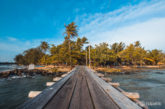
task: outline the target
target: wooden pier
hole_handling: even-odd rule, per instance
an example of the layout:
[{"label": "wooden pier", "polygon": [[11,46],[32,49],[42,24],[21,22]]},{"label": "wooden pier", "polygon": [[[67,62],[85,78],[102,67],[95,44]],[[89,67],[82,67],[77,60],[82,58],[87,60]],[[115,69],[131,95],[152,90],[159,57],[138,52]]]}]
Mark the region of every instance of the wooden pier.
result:
[{"label": "wooden pier", "polygon": [[137,104],[130,99],[118,90],[102,79],[97,76],[92,69],[87,68],[89,67],[81,66],[77,66],[67,75],[63,78],[58,81],[54,84],[42,91],[39,95],[34,98],[29,100],[19,107],[17,108],[22,109],[142,109],[142,107]]}]

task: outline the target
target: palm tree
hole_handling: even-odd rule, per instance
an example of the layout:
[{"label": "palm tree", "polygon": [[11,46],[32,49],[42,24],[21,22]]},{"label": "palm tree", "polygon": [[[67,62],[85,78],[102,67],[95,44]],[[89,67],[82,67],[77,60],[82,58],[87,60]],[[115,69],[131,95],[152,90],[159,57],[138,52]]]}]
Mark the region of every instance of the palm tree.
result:
[{"label": "palm tree", "polygon": [[44,41],[42,41],[40,45],[41,50],[45,53],[48,49],[49,47],[48,43]]},{"label": "palm tree", "polygon": [[136,47],[140,47],[141,45],[140,41],[136,41],[134,46]]},{"label": "palm tree", "polygon": [[47,42],[43,41],[42,41],[39,47],[40,47],[42,51],[44,54],[44,59],[43,57],[44,61],[45,63],[46,57],[46,51],[48,50],[49,46]]},{"label": "palm tree", "polygon": [[78,36],[77,28],[77,24],[76,26],[74,22],[69,23],[71,24],[65,25],[64,24],[65,28],[65,33],[67,36],[68,41],[69,39],[69,47],[70,61],[70,67],[72,65],[71,62],[72,64],[71,60],[72,56],[71,58],[71,39]]}]

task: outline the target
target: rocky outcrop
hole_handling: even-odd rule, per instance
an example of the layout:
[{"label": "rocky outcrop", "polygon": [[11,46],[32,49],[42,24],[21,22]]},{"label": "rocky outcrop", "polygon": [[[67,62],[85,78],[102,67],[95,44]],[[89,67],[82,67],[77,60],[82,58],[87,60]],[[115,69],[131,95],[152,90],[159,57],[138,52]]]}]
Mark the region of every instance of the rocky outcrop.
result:
[{"label": "rocky outcrop", "polygon": [[64,73],[66,72],[57,72],[59,71],[54,72],[45,70],[33,69],[34,70],[23,69],[16,69],[14,70],[8,71],[0,72],[0,78],[6,78],[10,76],[20,76],[25,75],[32,76],[36,74],[46,75],[50,75],[59,76],[63,74]]}]

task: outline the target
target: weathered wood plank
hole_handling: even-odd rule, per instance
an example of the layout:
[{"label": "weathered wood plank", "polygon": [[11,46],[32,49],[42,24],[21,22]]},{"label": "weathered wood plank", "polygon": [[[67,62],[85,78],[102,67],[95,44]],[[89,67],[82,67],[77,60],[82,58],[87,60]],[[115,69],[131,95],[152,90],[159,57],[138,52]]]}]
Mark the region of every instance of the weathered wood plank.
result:
[{"label": "weathered wood plank", "polygon": [[109,98],[105,92],[96,82],[89,74],[89,72],[86,72],[86,75],[87,81],[91,95],[92,98],[96,109],[119,109],[118,104],[117,106],[115,102],[113,102],[113,100]]},{"label": "weathered wood plank", "polygon": [[86,67],[81,67],[77,66],[73,71],[57,82],[48,88],[46,89],[40,94],[36,97],[31,100],[27,101],[26,103],[19,107],[19,108],[28,109],[55,109],[142,109],[141,107],[136,104],[109,84],[94,74],[94,71]]},{"label": "weathered wood plank", "polygon": [[61,77],[56,77],[52,79],[54,80],[53,81],[57,82],[58,81],[62,79]]},{"label": "weathered wood plank", "polygon": [[69,109],[94,109],[91,98],[89,92],[86,81],[85,77],[84,72],[80,71],[79,74],[78,80],[74,93],[73,97],[72,97]]},{"label": "weathered wood plank", "polygon": [[59,81],[58,81],[53,85],[50,87],[49,87],[42,91],[42,93],[41,93],[36,97],[32,99],[29,100],[17,108],[20,109],[42,109],[49,101],[58,91],[68,80],[75,72],[77,69],[77,67],[75,68],[70,72],[72,73],[70,73],[64,78]]},{"label": "weathered wood plank", "polygon": [[140,97],[139,93],[126,92],[122,92],[124,95],[131,99],[136,100],[134,99],[139,99]]},{"label": "weathered wood plank", "polygon": [[45,109],[52,109],[56,108],[61,109],[68,109],[70,102],[70,101],[72,97],[72,95],[74,91],[75,87],[77,83],[77,78],[78,74],[77,72],[71,77],[70,78],[67,82],[60,90],[61,91],[57,91],[59,92],[53,96],[53,97],[49,102],[44,108]]},{"label": "weathered wood plank", "polygon": [[51,86],[56,83],[54,82],[46,82],[46,86]]},{"label": "weathered wood plank", "polygon": [[40,94],[42,91],[30,91],[28,95],[29,98],[33,98]]},{"label": "weathered wood plank", "polygon": [[96,76],[103,77],[104,77],[104,74],[99,73],[95,73],[98,75]]},{"label": "weathered wood plank", "polygon": [[93,79],[101,86],[108,95],[108,96],[114,100],[114,103],[115,101],[117,105],[122,109],[142,109],[142,108],[132,101],[117,90],[107,83],[97,76],[95,75],[93,70],[86,67],[87,72],[88,72]]},{"label": "weathered wood plank", "polygon": [[107,77],[101,77],[104,81],[108,82],[112,81],[112,79]]},{"label": "weathered wood plank", "polygon": [[113,82],[109,82],[109,84],[115,87],[119,87],[121,85],[117,82],[115,83]]}]

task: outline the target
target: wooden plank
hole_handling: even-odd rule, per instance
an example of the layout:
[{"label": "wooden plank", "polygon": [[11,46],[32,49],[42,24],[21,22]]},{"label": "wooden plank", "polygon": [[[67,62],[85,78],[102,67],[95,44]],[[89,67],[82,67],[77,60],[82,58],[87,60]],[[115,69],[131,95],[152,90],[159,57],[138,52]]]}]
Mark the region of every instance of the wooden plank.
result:
[{"label": "wooden plank", "polygon": [[122,92],[124,95],[131,99],[136,100],[134,99],[139,99],[140,97],[139,93],[126,92]]},{"label": "wooden plank", "polygon": [[62,77],[62,78],[66,76],[68,74],[64,74],[60,76]]},{"label": "wooden plank", "polygon": [[148,109],[148,107],[142,102],[136,99],[134,100],[132,100],[141,106],[142,107],[144,108],[142,109]]},{"label": "wooden plank", "polygon": [[117,105],[122,109],[142,109],[142,108],[132,101],[117,90],[107,83],[97,76],[95,75],[93,70],[86,67],[86,70],[90,75],[103,89],[108,95],[109,97],[113,99],[114,103],[115,101]]},{"label": "wooden plank", "polygon": [[51,86],[56,83],[54,82],[46,82],[46,86]]},{"label": "wooden plank", "polygon": [[25,104],[21,105],[18,109],[44,109],[42,108],[49,109],[56,109],[54,108],[61,109],[111,109],[142,109],[141,107],[136,104],[128,98],[113,87],[111,85],[100,78],[93,73],[94,71],[86,67],[80,67],[78,66],[70,73],[60,80],[58,81],[53,85],[46,89],[40,94],[36,97],[31,100],[27,101]]},{"label": "wooden plank", "polygon": [[108,77],[101,77],[104,81],[108,82],[112,81],[112,79]]},{"label": "wooden plank", "polygon": [[62,79],[61,77],[54,77],[53,80],[54,81],[56,82]]},{"label": "wooden plank", "polygon": [[94,79],[90,77],[88,72],[86,73],[87,77],[86,75],[88,85],[90,92],[92,98],[94,103],[94,107],[97,109],[119,109],[118,105],[116,105],[116,103],[111,99],[107,95],[103,89],[98,85]]},{"label": "wooden plank", "polygon": [[49,101],[58,91],[68,80],[75,72],[78,68],[77,67],[75,68],[71,71],[70,72],[72,73],[70,73],[64,78],[57,82],[53,85],[50,87],[49,87],[42,91],[42,93],[41,93],[36,97],[32,99],[29,100],[17,108],[20,109],[42,109]]},{"label": "wooden plank", "polygon": [[121,85],[117,82],[115,83],[113,82],[109,82],[109,84],[115,87],[119,87]]},{"label": "wooden plank", "polygon": [[42,91],[30,91],[28,95],[29,98],[33,98],[40,94]]},{"label": "wooden plank", "polygon": [[61,109],[68,109],[70,102],[70,101],[72,97],[72,95],[74,91],[77,81],[78,78],[77,77],[78,73],[77,75],[77,72],[71,77],[70,78],[64,86],[60,89],[56,95],[54,95],[54,96],[44,108],[45,109],[52,109],[56,108]]},{"label": "wooden plank", "polygon": [[96,73],[98,77],[99,76],[100,77],[104,77],[104,74],[100,73]]},{"label": "wooden plank", "polygon": [[74,93],[73,97],[72,97],[69,109],[94,109],[93,104],[92,106],[92,101],[90,95],[87,85],[86,81],[85,77],[86,78],[83,71],[81,71],[77,74],[79,74],[78,82],[77,83]]},{"label": "wooden plank", "polygon": [[[134,102],[144,109],[148,109],[148,107],[143,103],[137,99],[132,99]],[[124,91],[124,90],[119,87],[117,87],[115,88],[121,92],[121,93],[126,91]]]}]

